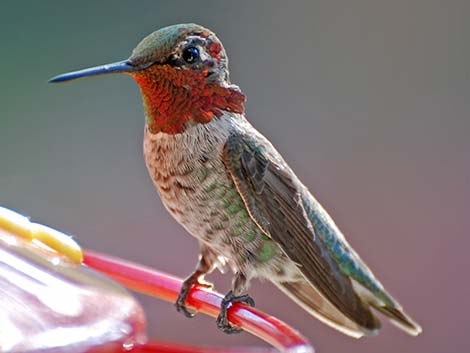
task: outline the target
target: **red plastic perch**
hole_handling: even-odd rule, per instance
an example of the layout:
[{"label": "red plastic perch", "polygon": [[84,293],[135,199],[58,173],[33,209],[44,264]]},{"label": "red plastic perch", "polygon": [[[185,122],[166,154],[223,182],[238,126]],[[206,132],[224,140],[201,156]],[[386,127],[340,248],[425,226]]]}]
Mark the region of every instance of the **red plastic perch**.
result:
[{"label": "red plastic perch", "polygon": [[[177,297],[182,284],[182,280],[172,276],[131,262],[90,250],[85,250],[83,263],[109,276],[129,288],[136,291],[174,303]],[[241,303],[235,303],[228,311],[228,317],[231,322],[274,346],[282,352],[291,353],[313,353],[314,349],[308,341],[298,332],[281,321],[260,311]],[[188,296],[187,303],[199,311],[213,317],[217,317],[223,296],[220,294],[203,287],[194,287]],[[141,347],[135,347],[134,352],[149,352],[152,343]],[[227,348],[226,352],[235,352],[240,350]],[[183,345],[180,351],[184,352]],[[211,351],[205,348],[205,352]]]}]

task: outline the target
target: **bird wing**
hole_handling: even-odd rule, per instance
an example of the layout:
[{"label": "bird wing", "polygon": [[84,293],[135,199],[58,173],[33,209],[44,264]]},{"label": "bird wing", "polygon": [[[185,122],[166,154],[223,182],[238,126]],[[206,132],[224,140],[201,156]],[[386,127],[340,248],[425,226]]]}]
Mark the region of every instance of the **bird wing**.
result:
[{"label": "bird wing", "polygon": [[307,191],[271,144],[263,136],[236,132],[230,136],[223,149],[223,159],[244,202],[251,217],[265,234],[278,243],[285,253],[297,266],[309,283],[316,288],[319,293],[349,318],[361,326],[369,330],[379,329],[380,324],[370,310],[368,305],[362,302],[354,290],[353,285],[349,277],[343,273],[326,247],[322,239],[316,235],[303,204],[304,196]]}]

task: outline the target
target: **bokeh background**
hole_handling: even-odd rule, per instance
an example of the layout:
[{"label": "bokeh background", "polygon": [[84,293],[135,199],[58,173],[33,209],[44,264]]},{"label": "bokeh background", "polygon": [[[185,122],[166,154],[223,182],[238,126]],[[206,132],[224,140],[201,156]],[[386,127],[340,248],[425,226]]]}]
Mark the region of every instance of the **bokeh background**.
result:
[{"label": "bokeh background", "polygon": [[[271,139],[303,181],[325,205],[360,254],[389,289],[424,327],[424,334],[413,339],[385,323],[380,336],[355,341],[328,328],[306,314],[268,283],[253,283],[252,293],[260,309],[272,313],[303,332],[320,352],[468,352],[469,306],[469,267],[470,131],[470,1],[457,1],[243,1],[1,1],[0,12],[0,203],[77,236],[82,245],[132,259],[180,276],[188,275],[196,263],[198,244],[165,211],[146,172],[142,156],[143,112],[137,86],[129,77],[102,77],[61,85],[47,85],[47,78],[69,70],[125,59],[143,36],[165,25],[193,21],[213,29],[223,41],[230,57],[231,78],[248,96],[247,110],[250,121]],[[201,315],[191,320],[177,314],[171,304],[139,296],[148,314],[150,335],[156,338],[203,344],[259,344],[259,340],[246,334],[227,336],[217,331],[212,319]],[[225,292],[230,286],[230,276],[213,275],[218,291]]]}]

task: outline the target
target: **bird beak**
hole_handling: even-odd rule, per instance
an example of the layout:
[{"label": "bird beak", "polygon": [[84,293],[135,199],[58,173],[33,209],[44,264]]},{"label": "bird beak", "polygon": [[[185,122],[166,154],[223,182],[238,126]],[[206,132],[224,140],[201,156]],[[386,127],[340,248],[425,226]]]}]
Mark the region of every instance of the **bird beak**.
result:
[{"label": "bird beak", "polygon": [[133,65],[128,59],[123,61],[117,62],[100,66],[93,67],[71,72],[65,73],[52,78],[47,82],[54,83],[64,82],[77,79],[84,77],[101,75],[119,73],[128,73],[138,71],[144,68],[137,66]]}]

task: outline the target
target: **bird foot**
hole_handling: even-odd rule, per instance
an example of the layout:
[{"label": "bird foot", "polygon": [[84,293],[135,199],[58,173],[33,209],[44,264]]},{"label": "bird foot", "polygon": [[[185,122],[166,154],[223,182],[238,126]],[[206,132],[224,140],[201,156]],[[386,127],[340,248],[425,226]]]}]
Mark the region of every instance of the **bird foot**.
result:
[{"label": "bird foot", "polygon": [[241,302],[253,307],[255,306],[254,300],[248,295],[234,296],[232,291],[229,291],[223,299],[221,303],[220,313],[216,321],[217,327],[227,334],[239,333],[243,331],[242,329],[230,323],[227,316],[227,310],[232,304],[237,302]]},{"label": "bird foot", "polygon": [[187,317],[190,318],[194,317],[198,311],[189,309],[186,305],[186,300],[192,287],[195,285],[198,285],[209,289],[213,289],[213,284],[208,282],[199,280],[199,274],[193,274],[184,280],[184,281],[175,304],[177,311],[181,313]]}]

